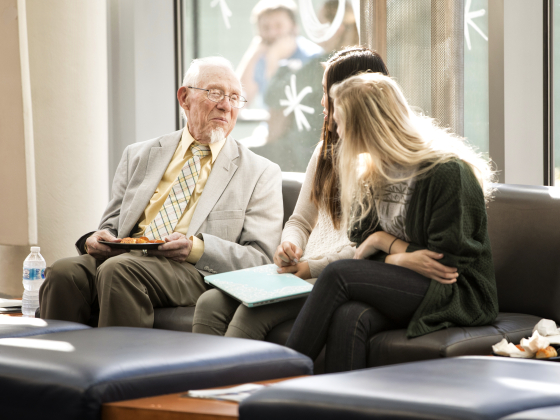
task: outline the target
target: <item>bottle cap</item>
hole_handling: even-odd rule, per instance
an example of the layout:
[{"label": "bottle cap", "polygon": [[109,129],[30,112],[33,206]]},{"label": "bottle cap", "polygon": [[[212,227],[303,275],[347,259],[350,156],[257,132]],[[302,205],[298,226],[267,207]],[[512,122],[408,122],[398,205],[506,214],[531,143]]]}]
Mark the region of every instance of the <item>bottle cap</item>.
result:
[{"label": "bottle cap", "polygon": [[40,251],[40,247],[36,246],[32,246],[34,247],[31,247],[31,252],[35,252],[39,253]]}]

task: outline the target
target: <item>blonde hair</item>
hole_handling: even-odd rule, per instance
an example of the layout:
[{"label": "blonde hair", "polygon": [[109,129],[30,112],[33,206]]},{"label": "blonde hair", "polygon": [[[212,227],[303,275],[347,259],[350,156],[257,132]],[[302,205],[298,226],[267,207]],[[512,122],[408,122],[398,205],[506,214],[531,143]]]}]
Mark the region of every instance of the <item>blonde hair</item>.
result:
[{"label": "blonde hair", "polygon": [[494,176],[494,172],[487,161],[462,139],[437,126],[436,122],[431,118],[417,114],[411,109],[397,83],[390,78],[379,73],[362,73],[333,86],[331,94],[335,102],[335,109],[338,126],[342,128],[342,139],[338,152],[338,157],[341,191],[341,203],[343,220],[351,225],[362,222],[372,210],[379,211],[379,206],[385,186],[424,175],[437,165],[453,160],[459,159],[467,163],[480,183],[486,200],[490,199],[492,191],[491,184]]}]

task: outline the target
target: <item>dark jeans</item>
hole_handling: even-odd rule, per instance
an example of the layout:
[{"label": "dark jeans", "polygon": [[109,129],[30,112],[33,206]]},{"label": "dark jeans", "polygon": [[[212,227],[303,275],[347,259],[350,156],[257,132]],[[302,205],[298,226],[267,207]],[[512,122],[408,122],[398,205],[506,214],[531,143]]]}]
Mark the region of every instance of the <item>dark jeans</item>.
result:
[{"label": "dark jeans", "polygon": [[326,372],[356,369],[366,367],[367,357],[367,343],[370,336],[382,331],[406,327],[428,290],[430,279],[406,268],[369,260],[340,260],[329,265],[323,270],[296,321],[286,345],[315,359],[327,341]]}]

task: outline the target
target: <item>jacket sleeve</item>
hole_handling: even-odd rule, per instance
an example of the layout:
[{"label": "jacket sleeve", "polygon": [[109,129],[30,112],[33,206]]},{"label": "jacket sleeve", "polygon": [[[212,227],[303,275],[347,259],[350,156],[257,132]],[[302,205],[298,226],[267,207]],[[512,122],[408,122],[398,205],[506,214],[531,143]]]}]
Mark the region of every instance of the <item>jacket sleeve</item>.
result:
[{"label": "jacket sleeve", "polygon": [[271,163],[263,172],[255,186],[246,211],[242,231],[238,243],[229,241],[210,234],[202,233],[196,235],[204,241],[204,253],[195,266],[197,269],[206,271],[210,268],[218,272],[225,272],[272,263],[273,254],[280,241],[283,219],[282,178],[279,166]]},{"label": "jacket sleeve", "polygon": [[[111,198],[105,210],[98,228],[98,230],[108,229],[115,237],[118,233],[118,219],[120,215],[121,206],[125,191],[126,191],[128,179],[128,152],[129,148],[127,147],[122,156],[116,171],[113,181],[111,192]],[[86,253],[85,247],[85,243],[88,237],[92,235],[96,231],[92,231],[79,238],[75,245],[78,251],[81,255]]]},{"label": "jacket sleeve", "polygon": [[447,266],[461,268],[469,265],[485,251],[486,223],[486,210],[482,189],[471,169],[464,162],[452,161],[439,166],[429,179],[425,179],[427,186],[425,206],[416,209],[424,214],[424,224],[416,229],[421,229],[427,246],[412,242],[407,249],[407,253],[426,248],[435,252],[441,253],[445,256],[438,261]]}]

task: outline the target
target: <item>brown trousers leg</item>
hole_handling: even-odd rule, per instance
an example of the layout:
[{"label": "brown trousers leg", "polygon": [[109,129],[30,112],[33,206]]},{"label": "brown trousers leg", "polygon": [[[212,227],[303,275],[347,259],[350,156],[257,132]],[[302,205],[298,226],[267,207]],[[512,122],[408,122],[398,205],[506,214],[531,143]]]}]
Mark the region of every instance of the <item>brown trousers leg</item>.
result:
[{"label": "brown trousers leg", "polygon": [[[60,273],[56,262],[49,274],[48,285],[41,293],[41,318],[62,319],[84,322],[85,315],[90,315],[92,310],[99,305],[99,327],[114,326],[153,327],[154,307],[194,306],[199,296],[207,290],[202,276],[190,263],[179,263],[162,257],[144,256],[139,252],[134,251],[110,258],[97,267],[94,273],[82,268],[83,264],[74,259],[93,259],[89,255],[67,259],[60,261],[73,260],[60,264],[62,269],[72,265],[73,274]],[[71,316],[77,313],[82,315],[80,319],[64,317],[51,317],[57,311],[53,308],[57,305],[71,305],[71,308],[61,311]],[[78,293],[85,297],[71,301],[69,294],[76,299]],[[82,291],[87,286],[89,293]],[[44,312],[42,301],[46,302]],[[82,308],[89,305],[90,310]],[[88,269],[92,267],[90,262]]]},{"label": "brown trousers leg", "polygon": [[88,255],[82,255],[58,260],[49,269],[45,280],[39,291],[40,311],[40,318],[70,321],[97,326],[96,320],[99,310],[95,280],[98,263],[96,259]]},{"label": "brown trousers leg", "polygon": [[270,331],[278,325],[288,320],[296,318],[307,298],[295,299],[252,308],[247,307],[216,289],[211,289],[204,293],[199,300],[196,307],[193,322],[193,332],[214,335],[260,340],[264,340]]}]

